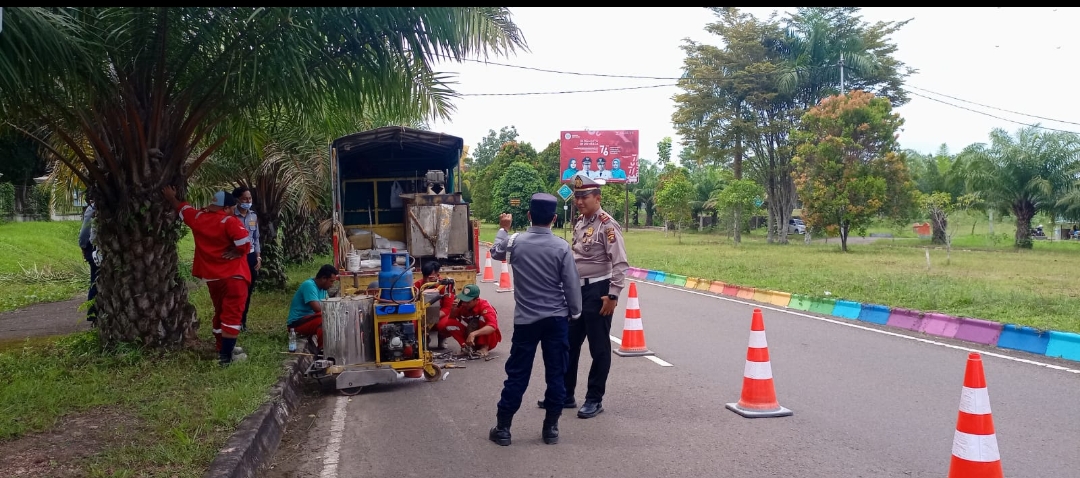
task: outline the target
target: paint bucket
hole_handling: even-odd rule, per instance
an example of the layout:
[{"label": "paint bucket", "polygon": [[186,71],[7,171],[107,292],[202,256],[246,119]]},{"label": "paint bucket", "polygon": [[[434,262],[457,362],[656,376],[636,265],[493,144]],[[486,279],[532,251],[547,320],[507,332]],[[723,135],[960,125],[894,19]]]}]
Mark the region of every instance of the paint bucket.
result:
[{"label": "paint bucket", "polygon": [[347,257],[347,265],[346,267],[349,272],[360,272],[360,267],[361,259],[360,255],[355,253],[350,253]]}]

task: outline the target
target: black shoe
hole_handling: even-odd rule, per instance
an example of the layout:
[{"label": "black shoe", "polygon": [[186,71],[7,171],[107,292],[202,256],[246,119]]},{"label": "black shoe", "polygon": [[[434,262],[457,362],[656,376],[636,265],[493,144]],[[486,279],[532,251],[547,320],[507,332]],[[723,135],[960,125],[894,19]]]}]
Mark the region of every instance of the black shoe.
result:
[{"label": "black shoe", "polygon": [[511,436],[510,429],[507,427],[494,426],[489,432],[489,440],[501,446],[509,446],[511,443]]},{"label": "black shoe", "polygon": [[542,437],[545,444],[557,444],[559,440],[559,430],[557,424],[545,424],[542,429]]},{"label": "black shoe", "polygon": [[[576,400],[572,398],[568,398],[565,402],[564,400],[563,408],[568,409],[575,408],[577,407]],[[542,399],[537,402],[539,408],[543,409],[546,408],[545,404],[545,400]]]},{"label": "black shoe", "polygon": [[599,414],[603,412],[603,408],[601,402],[596,402],[586,401],[584,405],[580,408],[577,414],[579,418],[585,419],[594,417]]}]

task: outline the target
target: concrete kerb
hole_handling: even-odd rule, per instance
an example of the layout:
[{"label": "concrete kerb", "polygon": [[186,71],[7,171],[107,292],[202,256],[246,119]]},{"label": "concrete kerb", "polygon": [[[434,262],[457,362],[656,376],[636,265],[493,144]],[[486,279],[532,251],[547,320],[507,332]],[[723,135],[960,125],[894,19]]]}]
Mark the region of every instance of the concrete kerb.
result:
[{"label": "concrete kerb", "polygon": [[312,358],[308,356],[299,356],[284,362],[283,372],[278,381],[271,389],[269,394],[270,398],[253,413],[243,420],[212,462],[204,477],[209,478],[253,478],[265,465],[269,464],[281,441],[288,418],[299,405],[304,372],[311,363]]}]

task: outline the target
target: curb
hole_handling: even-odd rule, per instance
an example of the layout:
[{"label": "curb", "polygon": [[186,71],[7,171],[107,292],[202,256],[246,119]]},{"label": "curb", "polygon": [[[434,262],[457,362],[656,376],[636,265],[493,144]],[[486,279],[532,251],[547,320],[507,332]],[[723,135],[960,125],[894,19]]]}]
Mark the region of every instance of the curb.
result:
[{"label": "curb", "polygon": [[270,461],[277,449],[283,435],[285,426],[291,413],[295,411],[300,401],[300,389],[304,370],[310,365],[312,357],[302,356],[286,361],[283,365],[283,372],[278,381],[270,390],[269,397],[256,411],[244,419],[211,463],[209,468],[203,476],[207,478],[247,478],[254,477],[259,469]]},{"label": "curb", "polygon": [[737,285],[704,278],[689,277],[661,271],[630,266],[627,272],[628,278],[738,298],[789,309],[855,321],[860,321],[919,332],[929,336],[952,339],[970,343],[1026,352],[1053,358],[1080,361],[1080,334],[1038,329],[1026,326],[988,321],[970,317],[962,317],[929,311],[920,311],[878,304],[862,303],[834,297],[819,297]]}]

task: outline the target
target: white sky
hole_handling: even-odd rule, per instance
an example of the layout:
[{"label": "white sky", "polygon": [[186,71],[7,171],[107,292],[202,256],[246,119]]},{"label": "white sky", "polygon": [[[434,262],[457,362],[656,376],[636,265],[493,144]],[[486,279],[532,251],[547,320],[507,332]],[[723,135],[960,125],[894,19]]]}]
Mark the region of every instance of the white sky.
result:
[{"label": "white sky", "polygon": [[[1080,100],[1075,92],[1080,48],[1080,8],[865,8],[861,12],[867,22],[914,19],[893,37],[899,59],[919,71],[908,79],[908,85],[1001,109],[1079,123]],[[719,39],[703,30],[715,17],[705,8],[615,8],[512,8],[514,22],[522,29],[530,50],[509,58],[489,58],[492,62],[563,71],[663,77],[679,77],[684,54],[680,48],[683,38],[719,45]],[[514,124],[522,140],[530,142],[539,150],[558,138],[560,130],[597,129],[640,129],[640,157],[656,159],[656,145],[665,135],[674,138],[673,159],[678,157],[681,141],[671,124],[676,86],[639,90],[530,96],[470,96],[459,98],[451,121],[431,124],[435,130],[463,137],[472,149],[491,130]],[[901,146],[931,153],[943,142],[954,152],[974,142],[986,141],[991,128],[1001,127],[1013,133],[1020,125],[911,95],[912,101],[898,110],[906,122],[900,137]],[[467,62],[441,65],[444,71],[458,73],[456,89],[463,94],[582,90],[668,84],[675,81],[589,77],[547,73]],[[1080,132],[1080,125],[1046,121],[937,96],[941,100],[1012,120]],[[781,7],[756,7],[742,9],[763,18],[774,10],[795,10]]]}]

